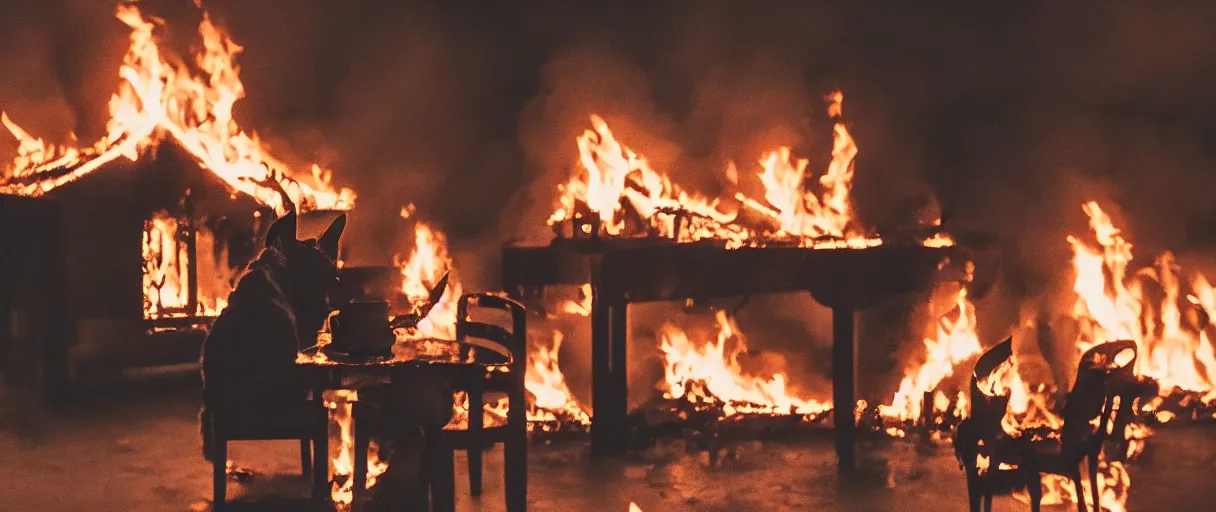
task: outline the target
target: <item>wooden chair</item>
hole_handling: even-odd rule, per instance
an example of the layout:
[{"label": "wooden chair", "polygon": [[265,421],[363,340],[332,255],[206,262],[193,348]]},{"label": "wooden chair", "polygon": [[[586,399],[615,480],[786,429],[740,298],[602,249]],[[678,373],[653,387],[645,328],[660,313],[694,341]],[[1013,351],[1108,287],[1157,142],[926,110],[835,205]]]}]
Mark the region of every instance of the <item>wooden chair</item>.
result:
[{"label": "wooden chair", "polygon": [[1062,475],[1074,480],[1079,512],[1086,512],[1080,466],[1083,461],[1088,468],[1093,510],[1100,510],[1100,491],[1097,478],[1098,464],[1103,446],[1108,439],[1120,440],[1125,436],[1123,430],[1110,428],[1122,418],[1130,417],[1134,400],[1125,400],[1126,382],[1134,379],[1134,368],[1138,356],[1136,343],[1130,339],[1100,344],[1086,351],[1081,357],[1076,382],[1066,398],[1060,439],[1034,442],[1021,448],[1026,485],[1031,492],[1031,506],[1033,511],[1039,511],[1041,495],[1040,478],[1043,473]]},{"label": "wooden chair", "polygon": [[307,476],[311,473],[313,477],[313,498],[325,501],[329,499],[328,411],[319,400],[301,400],[300,402],[286,405],[279,410],[267,411],[255,416],[225,412],[223,404],[207,403],[208,416],[205,428],[209,429],[214,443],[212,447],[213,507],[218,510],[226,504],[226,483],[227,442],[232,441],[300,440],[302,475]]},{"label": "wooden chair", "polygon": [[995,394],[989,385],[980,386],[981,382],[987,382],[1005,365],[1009,363],[1012,355],[1012,337],[988,350],[978,359],[970,381],[970,416],[959,423],[955,430],[954,443],[955,454],[966,475],[970,510],[976,512],[983,510],[991,511],[995,480],[1007,474],[1000,469],[1002,461],[997,457],[1005,450],[997,450],[998,446],[1009,443],[1009,438],[1003,430],[1001,424],[1008,407],[1010,396],[1008,392]]},{"label": "wooden chair", "polygon": [[[1070,478],[1074,483],[1079,512],[1086,512],[1080,464],[1086,462],[1095,510],[1099,510],[1100,494],[1097,483],[1097,465],[1105,442],[1112,441],[1118,446],[1126,446],[1123,429],[1130,420],[1135,391],[1139,389],[1135,375],[1136,345],[1133,341],[1116,341],[1095,346],[1082,355],[1075,384],[1066,398],[1060,437],[1042,439],[1012,438],[1004,433],[1001,424],[1010,395],[989,393],[976,383],[995,370],[1011,355],[1011,340],[995,347],[981,358],[972,379],[972,416],[961,423],[956,431],[955,452],[967,475],[970,509],[974,511],[991,510],[993,494],[1000,483],[1010,480],[1026,486],[1029,492],[1032,512],[1040,510],[1042,493],[1040,481],[1043,473],[1057,474]],[[977,463],[981,455],[988,460],[984,469]]]},{"label": "wooden chair", "polygon": [[[471,496],[480,496],[482,491],[482,451],[497,442],[504,444],[504,478],[507,512],[523,512],[526,508],[527,484],[527,438],[526,397],[524,382],[527,348],[526,311],[523,305],[502,295],[485,293],[463,295],[458,302],[456,334],[463,351],[462,360],[470,360],[469,353],[474,347],[490,349],[508,357],[507,371],[486,370],[480,365],[470,365],[478,371],[467,378],[450,380],[453,390],[466,392],[469,399],[468,430],[444,430],[440,442],[448,453],[446,466],[441,459],[432,472],[432,499],[444,504],[444,510],[452,510],[448,503],[454,504],[453,473],[451,469],[450,452],[463,449],[467,454]],[[510,404],[506,425],[487,427],[483,424],[484,394],[489,392],[506,393]],[[474,308],[502,311],[510,315],[511,331],[494,324],[474,320],[471,315]],[[445,495],[437,501],[435,495]]]}]

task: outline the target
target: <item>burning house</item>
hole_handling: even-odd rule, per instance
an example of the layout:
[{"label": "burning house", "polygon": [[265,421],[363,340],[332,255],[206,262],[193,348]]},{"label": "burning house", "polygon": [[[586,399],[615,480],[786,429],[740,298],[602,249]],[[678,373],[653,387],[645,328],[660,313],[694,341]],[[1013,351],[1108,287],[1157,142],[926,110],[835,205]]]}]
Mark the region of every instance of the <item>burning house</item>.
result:
[{"label": "burning house", "polygon": [[[257,253],[267,221],[288,210],[349,209],[353,204],[353,192],[331,188],[328,172],[314,166],[309,174],[292,173],[286,165],[270,156],[254,134],[244,132],[232,118],[232,105],[244,95],[233,59],[242,50],[205,17],[198,28],[203,44],[191,64],[161,52],[155,37],[158,20],[143,15],[136,6],[124,4],[118,7],[117,17],[131,28],[130,43],[118,74],[122,81],[111,99],[106,134],[92,146],[53,145],[26,132],[6,114],[2,123],[19,142],[16,158],[5,166],[0,185],[5,212],[5,236],[0,253],[12,261],[8,269],[27,269],[41,284],[24,283],[19,276],[1,290],[10,339],[29,364],[43,369],[47,386],[60,386],[65,380],[105,378],[128,369],[196,362],[199,343],[210,321],[222,310],[236,275]],[[40,226],[35,237],[26,226]]]}]

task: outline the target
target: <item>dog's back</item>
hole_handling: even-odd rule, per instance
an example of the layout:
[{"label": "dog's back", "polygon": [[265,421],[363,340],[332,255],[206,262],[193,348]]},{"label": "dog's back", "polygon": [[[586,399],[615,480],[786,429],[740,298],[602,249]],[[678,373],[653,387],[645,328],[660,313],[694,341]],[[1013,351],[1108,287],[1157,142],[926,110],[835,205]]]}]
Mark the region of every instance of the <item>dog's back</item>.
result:
[{"label": "dog's back", "polygon": [[323,323],[328,311],[326,292],[337,279],[335,261],[337,242],[345,223],[345,216],[338,217],[319,241],[298,242],[295,238],[296,225],[294,212],[275,222],[267,236],[266,248],[239,279],[227,306],[214,323],[204,342],[201,360],[203,384],[203,408],[200,415],[205,456],[210,457],[211,445],[208,426],[217,415],[222,418],[251,419],[290,410],[301,405],[305,394],[304,386],[297,380],[294,364],[298,351]]},{"label": "dog's back", "polygon": [[[280,404],[298,393],[300,388],[293,380],[293,366],[299,343],[294,309],[275,277],[284,270],[277,269],[274,255],[264,253],[239,280],[236,288],[230,296],[229,305],[216,320],[206,338],[202,357],[205,406],[243,410]],[[297,401],[303,396],[294,396]]]}]

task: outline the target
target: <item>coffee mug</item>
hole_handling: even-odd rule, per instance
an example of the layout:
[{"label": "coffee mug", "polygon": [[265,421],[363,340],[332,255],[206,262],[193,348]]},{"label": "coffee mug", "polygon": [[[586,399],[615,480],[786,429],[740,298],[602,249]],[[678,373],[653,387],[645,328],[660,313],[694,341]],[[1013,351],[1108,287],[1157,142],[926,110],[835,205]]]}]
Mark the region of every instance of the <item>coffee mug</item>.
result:
[{"label": "coffee mug", "polygon": [[395,341],[395,337],[389,325],[389,305],[387,301],[369,300],[356,300],[345,304],[331,314],[329,321],[333,348],[339,351],[351,354],[368,355],[380,355],[391,354],[391,348]]}]

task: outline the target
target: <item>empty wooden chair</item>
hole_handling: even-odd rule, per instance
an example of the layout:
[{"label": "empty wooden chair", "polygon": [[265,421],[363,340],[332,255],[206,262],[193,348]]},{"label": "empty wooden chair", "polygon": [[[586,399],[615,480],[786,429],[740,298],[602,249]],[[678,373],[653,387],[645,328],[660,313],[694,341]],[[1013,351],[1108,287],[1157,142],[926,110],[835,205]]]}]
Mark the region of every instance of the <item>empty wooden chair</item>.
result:
[{"label": "empty wooden chair", "polygon": [[1012,353],[1010,339],[981,356],[972,379],[971,417],[961,423],[956,431],[955,446],[956,454],[967,475],[970,507],[972,511],[991,510],[993,495],[999,486],[1011,480],[1026,487],[1030,495],[1031,510],[1038,512],[1042,498],[1041,477],[1044,473],[1062,475],[1073,481],[1078,499],[1077,507],[1080,512],[1088,510],[1084,498],[1081,464],[1086,462],[1094,510],[1099,510],[1098,465],[1104,444],[1110,439],[1120,446],[1126,447],[1123,429],[1130,420],[1135,394],[1143,389],[1134,375],[1136,344],[1132,341],[1117,341],[1094,346],[1082,355],[1073,389],[1066,395],[1060,436],[1033,439],[1029,436],[1013,437],[1004,432],[1001,422],[1009,402],[1008,390],[997,393],[981,383],[1007,361]]},{"label": "empty wooden chair", "polygon": [[[460,372],[468,377],[449,380],[454,390],[465,392],[469,399],[469,418],[467,430],[446,430],[442,432],[442,443],[452,450],[466,450],[471,494],[478,497],[482,490],[482,451],[493,444],[502,443],[504,447],[504,478],[507,512],[523,512],[526,507],[527,485],[527,428],[524,378],[526,370],[527,336],[526,331],[526,310],[522,304],[499,294],[479,293],[463,295],[458,304],[456,334],[464,352],[462,360],[471,360],[468,350],[489,349],[506,357],[508,362],[505,368],[488,367],[477,363],[468,365],[474,372]],[[506,424],[493,427],[483,425],[484,393],[506,393],[510,406]],[[509,315],[511,330],[483,321],[475,320],[472,315],[477,309],[504,312]],[[444,476],[451,478],[449,468],[436,468],[435,477],[441,483],[443,494],[449,493]],[[436,495],[437,489],[432,488],[432,497]]]},{"label": "empty wooden chair", "polygon": [[990,382],[1002,368],[1011,363],[1012,349],[1012,337],[986,351],[978,360],[970,380],[970,415],[959,423],[955,430],[954,443],[955,455],[966,474],[970,511],[991,510],[996,480],[1008,472],[1000,470],[1002,461],[998,458],[1006,451],[997,448],[1010,442],[1001,425],[1010,401],[1008,390],[1001,392],[994,390]]},{"label": "empty wooden chair", "polygon": [[[1086,351],[1081,357],[1076,380],[1066,399],[1060,438],[1035,441],[1021,449],[1028,489],[1031,490],[1031,508],[1037,512],[1041,496],[1040,480],[1043,473],[1062,475],[1073,480],[1078,499],[1078,512],[1086,512],[1080,466],[1083,461],[1087,465],[1093,509],[1100,510],[1100,491],[1097,477],[1098,465],[1103,445],[1113,432],[1111,427],[1118,417],[1129,417],[1133,400],[1123,400],[1125,388],[1122,384],[1134,377],[1135,362],[1138,356],[1136,343],[1127,339],[1100,344]],[[1118,437],[1124,437],[1121,428]]]}]

